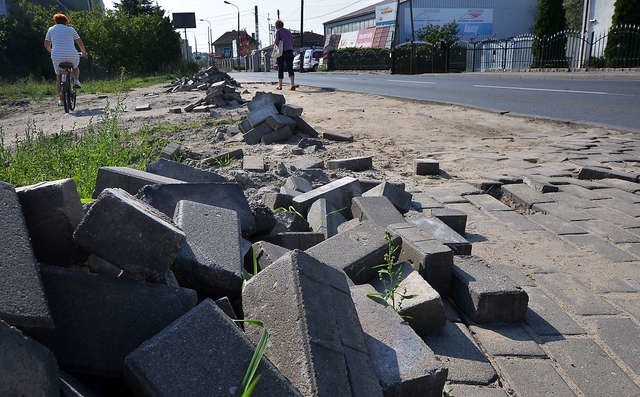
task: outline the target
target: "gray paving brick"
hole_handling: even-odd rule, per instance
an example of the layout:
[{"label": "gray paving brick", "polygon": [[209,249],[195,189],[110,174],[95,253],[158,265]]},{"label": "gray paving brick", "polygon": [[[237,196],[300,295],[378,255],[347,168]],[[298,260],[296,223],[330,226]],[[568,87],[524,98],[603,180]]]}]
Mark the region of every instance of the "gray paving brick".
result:
[{"label": "gray paving brick", "polygon": [[296,196],[293,200],[293,205],[300,211],[306,213],[313,202],[320,198],[324,198],[332,205],[336,208],[343,208],[351,206],[352,198],[361,195],[360,187],[357,179],[350,177],[344,177],[300,195]]},{"label": "gray paving brick", "polygon": [[353,142],[354,139],[352,135],[347,134],[343,133],[339,133],[334,131],[326,131],[322,134],[322,138],[333,141],[346,142]]},{"label": "gray paving brick", "polygon": [[508,397],[507,393],[503,389],[491,387],[484,387],[472,385],[458,384],[447,384],[444,389],[448,392],[450,396],[461,397]]},{"label": "gray paving brick", "polygon": [[627,396],[640,395],[640,389],[615,363],[596,343],[589,339],[573,338],[548,342],[543,347],[548,353],[560,366],[577,385],[582,393],[586,396]]},{"label": "gray paving brick", "polygon": [[640,242],[640,236],[629,232],[621,227],[605,221],[603,220],[590,220],[588,221],[582,221],[572,222],[576,225],[581,228],[608,240],[614,244],[625,243],[635,243]]},{"label": "gray paving brick", "polygon": [[243,135],[243,139],[246,144],[250,145],[254,145],[260,143],[263,136],[267,135],[273,132],[270,126],[265,123],[261,123],[250,129]]},{"label": "gray paving brick", "polygon": [[626,191],[630,193],[640,193],[640,183],[627,181],[622,180],[613,178],[606,178],[598,181],[601,183],[611,187]]},{"label": "gray paving brick", "polygon": [[590,209],[575,209],[563,203],[543,203],[539,204],[534,204],[532,208],[536,211],[557,217],[566,221],[574,221],[589,220],[594,218],[589,212]]},{"label": "gray paving brick", "polygon": [[607,186],[599,181],[583,180],[574,178],[564,177],[559,177],[557,178],[553,178],[551,182],[554,184],[561,186],[564,185],[574,185],[586,188],[591,190],[596,189],[600,189],[607,188]]},{"label": "gray paving brick", "polygon": [[263,156],[244,156],[242,162],[243,170],[253,172],[265,172],[265,164]]},{"label": "gray paving brick", "polygon": [[447,370],[437,358],[434,353],[392,308],[378,303],[370,299],[367,295],[376,291],[370,286],[366,285],[351,287],[351,295],[366,337],[366,341],[373,365],[383,390],[386,396],[414,395],[440,397],[447,375]]},{"label": "gray paving brick", "polygon": [[517,231],[532,231],[543,230],[540,226],[519,213],[515,211],[492,211],[490,215],[499,221],[505,224],[510,228]]},{"label": "gray paving brick", "polygon": [[260,143],[267,145],[271,144],[275,142],[285,141],[293,136],[293,129],[289,126],[285,126],[270,133],[263,135],[260,139]]},{"label": "gray paving brick", "polygon": [[621,226],[625,228],[640,228],[640,219],[627,215],[616,210],[602,207],[600,208],[586,209],[583,211],[590,215],[592,219],[602,219],[606,220],[611,223]]},{"label": "gray paving brick", "polygon": [[[344,273],[319,262],[303,252],[295,250],[281,258],[247,282],[243,292],[242,302],[245,318],[261,319],[268,328],[270,334],[269,345],[265,352],[266,357],[277,366],[283,375],[287,376],[303,395],[341,395],[372,396],[381,395],[380,387],[369,359],[365,337],[359,322]],[[259,339],[263,329],[246,324],[245,329],[249,337],[255,344]]]},{"label": "gray paving brick", "polygon": [[284,95],[270,92],[257,91],[251,101],[247,103],[248,109],[251,111],[257,110],[264,107],[269,107],[270,104],[276,107],[276,109],[281,109],[286,102]]},{"label": "gray paving brick", "polygon": [[497,377],[496,372],[486,357],[476,345],[471,335],[463,323],[458,323],[448,322],[438,334],[430,335],[425,338],[426,343],[440,359],[448,370],[447,380],[451,382],[479,385],[490,385]]},{"label": "gray paving brick", "polygon": [[592,320],[595,325],[595,330],[598,335],[614,353],[618,355],[631,369],[636,375],[640,375],[640,327],[630,319],[626,318],[595,318]]},{"label": "gray paving brick", "polygon": [[338,233],[338,226],[346,221],[344,214],[349,212],[349,208],[337,209],[327,203],[326,199],[317,199],[311,206],[307,215],[307,220],[311,229],[316,232],[322,233],[326,239],[335,235]]},{"label": "gray paving brick", "polygon": [[458,256],[454,258],[452,289],[452,297],[460,309],[473,321],[481,323],[496,322],[515,322],[522,321],[526,314],[528,298],[527,293],[506,276],[502,274],[496,269],[491,267],[481,258],[473,256]]},{"label": "gray paving brick", "polygon": [[554,233],[559,235],[572,234],[586,234],[587,231],[578,226],[577,222],[569,222],[549,214],[539,213],[534,213],[536,214],[525,215],[526,218],[533,222],[538,224]]},{"label": "gray paving brick", "polygon": [[252,127],[254,127],[264,122],[269,116],[274,115],[279,113],[275,106],[265,104],[265,105],[250,111],[247,115],[247,119]]},{"label": "gray paving brick", "polygon": [[583,199],[594,200],[600,200],[607,199],[611,198],[611,195],[607,194],[606,189],[588,189],[584,187],[575,185],[560,185],[560,191]]},{"label": "gray paving brick", "polygon": [[292,104],[284,104],[281,109],[282,114],[292,117],[297,116],[301,116],[303,112],[303,108],[300,106]]},{"label": "gray paving brick", "polygon": [[[546,195],[555,200],[560,206],[569,208],[573,210],[580,210],[592,208],[596,208],[600,206],[605,202],[612,199],[600,200],[593,200],[589,199],[581,198],[569,193],[561,192],[557,192],[555,193],[547,193]],[[590,192],[589,190],[586,191]]]},{"label": "gray paving brick", "polygon": [[429,195],[425,193],[413,193],[412,200],[412,204],[413,208],[420,210],[435,208],[441,208],[445,206],[442,203],[436,200]]},{"label": "gray paving brick", "polygon": [[469,202],[476,206],[481,208],[486,211],[512,211],[513,209],[489,194],[480,194],[476,195],[469,195],[467,198]]},{"label": "gray paving brick", "polygon": [[465,235],[465,231],[467,222],[467,214],[459,210],[452,208],[435,208],[431,210],[431,215],[439,219],[456,232],[461,235]]},{"label": "gray paving brick", "polygon": [[154,335],[197,304],[197,297],[195,291],[182,288],[174,288],[160,284],[152,284],[64,269],[59,267],[41,265],[40,271],[56,328],[50,335],[38,339],[54,352],[61,367],[69,371],[112,377],[121,375],[123,361],[125,356],[146,340]]},{"label": "gray paving brick", "polygon": [[107,188],[119,188],[124,190],[134,196],[140,189],[146,185],[155,184],[168,184],[185,183],[184,181],[130,168],[126,167],[100,167],[97,174],[96,183],[93,193],[93,198],[97,198],[102,191]]},{"label": "gray paving brick", "polygon": [[[216,305],[212,300],[206,299],[150,339],[144,342],[125,358],[125,381],[139,395],[151,396],[202,395],[224,395],[239,387],[255,347],[244,334]],[[253,394],[257,396],[302,396],[281,373],[264,357],[256,373],[261,375]]]},{"label": "gray paving brick", "polygon": [[503,185],[502,188],[503,198],[514,205],[517,208],[530,209],[534,204],[545,203],[549,203],[554,201],[553,199],[543,194],[536,191],[527,185],[525,184],[511,184],[507,185]]},{"label": "gray paving brick", "polygon": [[611,208],[619,211],[627,215],[631,216],[636,217],[640,216],[640,204],[636,203],[631,203],[627,201],[616,198],[611,199],[596,201],[604,207]]},{"label": "gray paving brick", "polygon": [[578,179],[596,179],[613,178],[625,180],[635,182],[638,180],[638,173],[633,173],[615,170],[607,168],[595,166],[583,166],[578,175]]},{"label": "gray paving brick", "polygon": [[610,188],[606,189],[603,189],[603,192],[610,195],[614,198],[631,203],[635,204],[640,203],[640,195],[628,192],[620,189],[614,188]]},{"label": "gray paving brick", "polygon": [[173,268],[176,277],[182,286],[194,289],[207,296],[214,298],[225,296],[239,296],[241,291],[243,279],[242,275],[243,259],[241,252],[241,235],[240,224],[237,213],[232,210],[189,201],[181,200],[176,206],[174,221],[178,227],[182,229],[186,236],[186,241],[176,259]]},{"label": "gray paving brick", "polygon": [[416,175],[438,175],[440,170],[438,161],[434,159],[430,159],[425,158],[425,159],[413,159],[413,165]]},{"label": "gray paving brick", "polygon": [[303,118],[299,117],[294,117],[294,118],[296,122],[296,127],[298,131],[299,131],[306,136],[314,138],[319,136],[319,134],[317,130],[306,122]]},{"label": "gray paving brick", "polygon": [[146,171],[155,174],[170,178],[192,183],[226,182],[226,179],[217,173],[200,169],[178,162],[161,158],[146,166]]},{"label": "gray paving brick", "polygon": [[619,311],[609,303],[589,290],[573,276],[561,273],[553,273],[551,274],[540,274],[535,277],[539,285],[550,291],[556,298],[576,314],[587,316],[592,315],[617,314]]},{"label": "gray paving brick", "polygon": [[244,236],[251,235],[255,229],[255,219],[241,187],[236,183],[203,183],[193,184],[176,184],[154,185],[147,186],[141,190],[137,196],[143,201],[158,209],[169,217],[173,216],[178,201],[183,200],[187,200],[237,211],[240,220],[243,234]]},{"label": "gray paving brick", "polygon": [[534,190],[541,193],[556,192],[560,189],[557,186],[553,185],[548,182],[548,178],[545,178],[541,176],[535,175],[524,175],[523,178],[523,182]]},{"label": "gray paving brick", "polygon": [[624,251],[607,241],[594,235],[587,234],[585,235],[566,235],[562,237],[581,248],[591,251],[608,260],[615,262],[624,262],[637,260],[634,256]]},{"label": "gray paving brick", "polygon": [[445,223],[434,217],[418,217],[410,220],[410,222],[414,224],[419,228],[430,235],[432,239],[436,239],[452,249],[455,255],[470,255],[472,247],[471,243],[463,237],[450,228]]},{"label": "gray paving brick", "polygon": [[574,396],[575,394],[554,368],[550,360],[541,359],[496,358],[497,364],[508,383],[516,393],[517,396],[526,397],[550,396],[554,395],[563,396]]},{"label": "gray paving brick", "polygon": [[293,249],[306,250],[326,240],[324,233],[318,232],[307,232],[289,231],[287,232],[283,232],[277,233],[271,236],[265,237],[266,240],[272,243],[291,250]]},{"label": "gray paving brick", "polygon": [[391,224],[404,222],[404,218],[388,198],[384,196],[377,197],[356,197],[352,198],[351,211],[354,219],[358,219],[361,221],[366,221],[368,220],[380,226],[386,227]]},{"label": "gray paving brick", "polygon": [[[263,270],[274,262],[278,259],[283,255],[289,252],[290,250],[268,242],[264,241],[260,241],[253,244],[253,249],[255,253],[258,266],[259,270]],[[251,268],[253,265],[251,263]]]},{"label": "gray paving brick", "polygon": [[264,122],[271,127],[274,131],[287,126],[294,128],[296,124],[296,122],[293,118],[283,114],[276,114],[268,117]]},{"label": "gray paving brick", "polygon": [[637,320],[640,321],[640,297],[636,293],[635,295],[619,297],[613,297],[609,299],[615,303]]},{"label": "gray paving brick", "polygon": [[346,169],[354,171],[362,171],[367,170],[372,168],[373,166],[372,162],[373,156],[363,156],[359,157],[355,157],[329,160],[326,163],[326,168],[334,170],[339,169]]},{"label": "gray paving brick", "polygon": [[86,259],[86,254],[82,252],[73,239],[73,232],[84,216],[81,201],[73,179],[64,179],[59,181],[44,182],[33,185],[21,187],[16,189],[36,259],[40,262],[65,266],[78,265]]},{"label": "gray paving brick", "polygon": [[475,338],[487,353],[493,356],[543,357],[546,357],[546,354],[524,328],[522,325],[505,325],[483,326],[471,325],[469,328]]},{"label": "gray paving brick", "polygon": [[387,197],[400,212],[405,213],[411,208],[412,198],[412,194],[405,191],[405,184],[401,182],[391,182],[385,181],[370,189],[361,195],[364,197],[376,197],[383,196]]},{"label": "gray paving brick", "polygon": [[324,167],[324,161],[318,157],[310,156],[304,156],[294,159],[293,161],[287,162],[287,166],[288,166],[293,170],[323,169]]},{"label": "gray paving brick", "polygon": [[529,298],[528,310],[525,319],[526,322],[537,335],[542,336],[575,335],[585,334],[585,332],[563,309],[550,298],[539,288],[526,288]]},{"label": "gray paving brick", "polygon": [[[306,252],[319,261],[342,270],[357,284],[364,284],[377,276],[377,270],[373,267],[385,262],[384,257],[388,249],[385,237],[385,229],[370,222],[365,222],[353,228],[338,234],[310,248]],[[398,247],[401,243],[401,237],[395,237],[392,242]]]}]

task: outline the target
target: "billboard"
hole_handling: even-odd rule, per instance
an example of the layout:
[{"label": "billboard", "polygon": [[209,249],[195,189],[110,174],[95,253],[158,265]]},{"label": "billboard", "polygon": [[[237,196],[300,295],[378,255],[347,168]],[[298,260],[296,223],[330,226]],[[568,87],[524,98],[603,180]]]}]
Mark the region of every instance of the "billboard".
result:
[{"label": "billboard", "polygon": [[172,24],[174,28],[196,28],[196,24],[195,13],[172,13]]},{"label": "billboard", "polygon": [[370,48],[372,47],[376,31],[375,27],[370,28],[358,31],[358,35],[356,40],[355,47],[360,48]]},{"label": "billboard", "polygon": [[[493,33],[493,9],[484,9],[476,8],[472,9],[464,8],[414,8],[413,12],[414,18],[414,23],[416,31],[422,27],[428,25],[442,25],[454,21],[458,24],[458,36],[471,35],[489,35]],[[403,31],[406,37],[411,37],[410,23],[406,22]],[[405,21],[410,21],[410,14],[408,9],[405,9],[404,17]]]},{"label": "billboard", "polygon": [[393,2],[391,3],[383,4],[376,7],[375,14],[376,27],[382,26],[395,25],[397,9],[397,2]]},{"label": "billboard", "polygon": [[348,48],[355,47],[358,37],[358,31],[353,31],[351,32],[346,32],[341,34],[340,41],[338,48]]}]

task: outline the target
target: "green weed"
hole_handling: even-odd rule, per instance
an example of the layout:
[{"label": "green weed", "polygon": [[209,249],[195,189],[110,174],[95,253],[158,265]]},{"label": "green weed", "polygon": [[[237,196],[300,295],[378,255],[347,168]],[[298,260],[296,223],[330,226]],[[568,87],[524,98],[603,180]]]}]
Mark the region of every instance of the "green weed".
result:
[{"label": "green weed", "polygon": [[260,378],[260,375],[254,376],[264,354],[269,337],[268,331],[264,323],[258,320],[244,320],[233,320],[237,322],[247,323],[259,326],[263,329],[261,337],[255,349],[242,381],[239,393],[238,394],[239,397],[250,397]]},{"label": "green weed", "polygon": [[274,209],[273,212],[293,213],[303,219],[305,219],[305,217],[292,206],[287,207],[289,208],[281,207],[279,207]]}]

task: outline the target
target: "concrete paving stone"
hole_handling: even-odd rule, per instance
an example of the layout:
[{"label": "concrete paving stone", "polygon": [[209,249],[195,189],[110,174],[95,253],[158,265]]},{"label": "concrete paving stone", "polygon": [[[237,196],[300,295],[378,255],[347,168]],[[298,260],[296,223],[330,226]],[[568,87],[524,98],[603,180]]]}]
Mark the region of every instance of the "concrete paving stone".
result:
[{"label": "concrete paving stone", "polygon": [[545,228],[558,235],[575,234],[585,234],[588,232],[583,229],[575,222],[569,222],[549,214],[539,213],[525,215],[525,218]]},{"label": "concrete paving stone", "polygon": [[558,373],[550,360],[544,359],[496,358],[496,362],[507,382],[515,392],[517,396],[526,397],[550,396],[554,395],[561,396],[576,396],[572,390]]},{"label": "concrete paving stone", "polygon": [[551,358],[555,360],[585,396],[627,396],[640,395],[640,389],[625,373],[596,343],[589,339],[577,338],[572,338],[548,342],[543,346]]},{"label": "concrete paving stone", "polygon": [[606,178],[598,181],[601,183],[611,187],[626,191],[630,193],[640,193],[640,183],[636,182],[626,181],[618,179],[612,178]]},{"label": "concrete paving stone", "polygon": [[422,158],[419,159],[414,159],[413,164],[414,170],[416,175],[438,175],[440,170],[439,163],[436,159]]},{"label": "concrete paving stone", "polygon": [[257,156],[244,156],[242,162],[243,170],[253,172],[265,172],[265,164],[263,156],[255,155]]},{"label": "concrete paving stone", "polygon": [[135,111],[146,111],[151,110],[151,108],[150,104],[146,103],[147,104],[137,104],[135,107]]},{"label": "concrete paving stone", "polygon": [[97,174],[96,183],[93,193],[93,198],[97,198],[102,191],[107,188],[119,188],[124,190],[134,196],[140,189],[146,185],[157,184],[172,184],[185,183],[184,181],[155,174],[126,167],[100,167]]},{"label": "concrete paving stone", "polygon": [[431,239],[435,239],[452,249],[454,255],[470,255],[472,247],[471,243],[448,226],[443,222],[436,218],[432,217],[418,217],[410,220],[410,222],[414,224],[424,231],[430,234]]},{"label": "concrete paving stone", "polygon": [[294,170],[324,169],[324,161],[318,157],[310,156],[303,156],[292,161],[287,163],[287,166]]},{"label": "concrete paving stone", "polygon": [[[406,317],[406,320],[418,335],[423,336],[430,334],[436,331],[445,324],[446,318],[442,301],[437,291],[431,286],[427,282],[418,272],[414,270],[411,264],[407,262],[400,262],[395,265],[396,272],[398,271],[396,295],[395,293],[396,304],[400,309],[399,314]],[[381,275],[378,278],[373,280],[371,284],[379,293],[384,294],[391,284],[389,276]],[[414,297],[403,300],[401,295]],[[386,303],[391,304],[390,299]]]},{"label": "concrete paving stone", "polygon": [[171,218],[173,215],[178,201],[183,200],[187,200],[237,211],[241,224],[243,235],[247,236],[252,234],[255,229],[255,219],[242,189],[237,183],[193,183],[188,184],[177,184],[155,185],[147,186],[141,190],[137,196],[143,201],[149,204]]},{"label": "concrete paving stone", "polygon": [[203,295],[218,299],[223,296],[239,296],[241,291],[243,279],[242,275],[243,263],[243,258],[241,250],[241,229],[237,213],[232,210],[189,201],[181,200],[176,206],[174,217],[175,224],[182,229],[186,236],[186,241],[175,260],[173,268],[176,277],[182,286],[194,289]]},{"label": "concrete paving stone", "polygon": [[122,277],[124,274],[124,270],[114,265],[108,261],[94,254],[88,256],[87,264],[91,272],[103,275],[108,275],[115,278]]},{"label": "concrete paving stone", "polygon": [[400,223],[404,222],[404,218],[388,198],[384,196],[377,197],[355,197],[352,199],[351,212],[354,219],[358,219],[361,221],[370,221],[379,226],[385,227],[391,224]]},{"label": "concrete paving stone", "polygon": [[276,142],[286,141],[293,136],[293,131],[290,126],[286,126],[273,131],[273,132],[262,136],[260,140],[261,143],[267,145]]},{"label": "concrete paving stone", "polygon": [[437,240],[433,239],[431,235],[416,227],[406,228],[407,223],[390,225],[387,230],[393,235],[399,235],[402,239],[402,247],[398,259],[402,261],[408,261],[420,274],[429,284],[442,294],[447,295],[449,294],[451,286],[453,259],[453,251],[448,247]]},{"label": "concrete paving stone", "polygon": [[443,208],[444,204],[436,200],[429,195],[425,193],[412,193],[412,207],[419,210],[429,209],[436,208]]},{"label": "concrete paving stone", "polygon": [[216,300],[215,299],[215,304],[221,309],[223,313],[231,319],[237,319],[239,318],[236,314],[231,302],[228,297],[223,297]]},{"label": "concrete paving stone", "polygon": [[[77,244],[88,252],[95,254],[124,270],[145,280],[162,281],[185,241],[185,234],[172,223],[170,219],[159,212],[154,208],[135,198],[123,190],[109,188],[102,191],[74,233],[74,238]],[[156,241],[163,241],[158,245]]]},{"label": "concrete paving stone", "polygon": [[496,181],[502,184],[523,184],[522,175],[517,175],[506,173],[497,172],[492,174],[484,174],[480,176],[489,180]]},{"label": "concrete paving stone", "polygon": [[[547,193],[546,195],[553,199],[560,205],[562,205],[574,210],[579,210],[584,209],[595,208],[603,205],[603,202],[610,200],[592,200],[578,197],[572,194],[564,192],[556,192],[554,193]],[[586,190],[590,193],[592,191]]]},{"label": "concrete paving stone", "polygon": [[[265,352],[266,357],[294,384],[303,395],[339,395],[378,396],[382,394],[368,352],[364,334],[350,294],[346,276],[339,270],[323,264],[301,251],[295,250],[284,256],[249,280],[244,288],[242,302],[245,318],[259,319],[265,323],[270,334],[269,345]],[[248,324],[244,327],[250,340],[256,343],[262,334],[261,328]]]},{"label": "concrete paving stone", "polygon": [[612,178],[624,180],[632,182],[637,182],[639,174],[636,171],[636,173],[621,171],[602,167],[594,166],[585,166],[578,172],[578,179],[597,179]]},{"label": "concrete paving stone", "polygon": [[604,258],[613,262],[620,262],[635,261],[637,258],[600,237],[589,234],[582,235],[565,235],[561,237],[574,244],[580,248],[588,250],[595,253]]},{"label": "concrete paving stone", "polygon": [[146,166],[146,171],[158,175],[186,182],[195,183],[226,182],[226,179],[222,176],[214,172],[202,170],[182,163],[161,158]]},{"label": "concrete paving stone", "polygon": [[592,321],[595,326],[595,332],[615,354],[619,356],[636,375],[640,375],[640,327],[629,318],[593,318]]},{"label": "concrete paving stone", "polygon": [[[385,263],[384,257],[388,250],[388,245],[385,239],[385,229],[370,222],[364,222],[344,232],[338,234],[310,248],[306,252],[314,258],[319,261],[344,271],[356,284],[363,284],[368,282],[378,275],[375,266]],[[400,246],[402,241],[399,236],[392,238],[392,243],[396,246]]]},{"label": "concrete paving stone", "polygon": [[260,123],[246,132],[243,136],[244,142],[249,145],[254,145],[260,143],[262,138],[263,137],[273,132],[272,128],[268,124],[264,123]]},{"label": "concrete paving stone", "polygon": [[507,397],[508,395],[503,389],[492,387],[484,387],[472,385],[458,384],[445,384],[445,389],[449,394],[447,395],[458,397]]},{"label": "concrete paving stone", "polygon": [[412,194],[405,191],[405,183],[399,182],[393,182],[385,181],[362,194],[363,197],[373,197],[386,196],[400,212],[405,213],[411,208],[412,198]]},{"label": "concrete paving stone", "polygon": [[480,194],[476,195],[468,195],[467,199],[470,203],[486,211],[512,211],[513,209],[489,194]]},{"label": "concrete paving stone", "polygon": [[376,291],[370,286],[366,285],[351,287],[351,294],[365,337],[371,359],[385,396],[441,396],[448,371],[434,353],[392,308],[379,303],[371,299],[368,295]]},{"label": "concrete paving stone", "polygon": [[542,230],[542,228],[537,224],[531,221],[523,215],[515,211],[490,211],[490,216],[505,224],[510,228],[517,231],[533,231]]},{"label": "concrete paving stone", "polygon": [[254,96],[250,102],[247,102],[247,104],[249,111],[253,111],[265,107],[269,107],[270,104],[276,107],[276,109],[281,109],[286,102],[284,95],[275,93],[269,92],[258,91]]},{"label": "concrete paving stone", "polygon": [[522,287],[532,287],[536,286],[533,276],[530,274],[532,270],[524,270],[520,268],[508,265],[498,263],[494,263],[492,266],[515,282],[518,285]]},{"label": "concrete paving stone", "polygon": [[626,312],[636,319],[636,321],[640,321],[640,298],[636,295],[629,296],[625,295],[626,296],[614,297],[608,298],[620,307]]},{"label": "concrete paving stone", "polygon": [[[138,395],[149,396],[204,395],[228,395],[230,391],[239,389],[248,363],[251,359],[255,347],[239,328],[209,298],[205,300],[148,340],[143,343],[125,358],[125,381]],[[289,380],[284,377],[270,361],[263,357],[257,372],[261,376],[253,393],[257,396],[302,396]]]},{"label": "concrete paving stone", "polygon": [[266,121],[268,117],[273,115],[278,114],[278,111],[274,105],[270,105],[266,104],[266,105],[249,111],[247,115],[247,119],[252,127],[256,128],[255,127],[260,124]]},{"label": "concrete paving stone", "polygon": [[598,201],[597,203],[602,205],[604,207],[615,209],[626,214],[627,215],[635,217],[640,217],[640,204],[636,203],[632,203],[628,201],[617,198],[613,198],[611,199]]},{"label": "concrete paving stone", "polygon": [[587,221],[581,221],[571,222],[579,227],[591,233],[604,238],[615,244],[624,243],[636,243],[640,242],[640,236],[630,232],[626,229],[603,220],[591,220]]},{"label": "concrete paving stone", "polygon": [[[170,142],[164,146],[160,154],[160,158],[168,159],[169,160],[173,160],[177,158],[180,154],[182,150],[182,146],[179,144],[175,142]],[[176,109],[180,109],[180,113],[181,111],[180,107]]]},{"label": "concrete paving stone", "polygon": [[[467,224],[469,227],[465,233],[465,235],[470,231],[472,225],[477,225],[482,222],[486,222],[492,219],[488,216],[487,211],[483,211],[468,201],[467,203],[457,203],[447,204],[446,208],[457,210],[467,215]],[[470,195],[466,198],[470,198],[476,195]],[[425,213],[425,211],[422,212]]]},{"label": "concrete paving stone", "polygon": [[454,259],[451,295],[457,306],[473,321],[480,323],[505,322],[509,323],[523,321],[527,312],[528,295],[524,290],[509,278],[490,266],[481,258],[474,256],[456,256]]},{"label": "concrete paving stone", "polygon": [[525,184],[510,184],[502,186],[503,198],[512,203],[518,208],[528,209],[539,203],[550,203],[554,201],[553,199],[545,195],[534,190]]},{"label": "concrete paving stone", "polygon": [[291,117],[299,117],[302,115],[303,111],[303,107],[297,105],[291,104],[284,104],[281,108],[281,113],[284,115]]},{"label": "concrete paving stone", "polygon": [[[604,277],[591,278],[589,277],[586,283],[590,284],[591,288],[596,292],[605,294],[612,293],[633,293],[640,292],[640,281],[626,280],[621,278],[609,277],[604,276]],[[589,274],[585,274],[586,277]]]},{"label": "concrete paving stone", "polygon": [[303,193],[310,192],[313,188],[311,184],[307,179],[297,176],[289,176],[285,181],[284,187],[293,190]]},{"label": "concrete paving stone", "polygon": [[501,187],[503,183],[496,180],[486,179],[487,178],[483,179],[473,180],[466,181],[478,189],[482,192],[488,194],[492,194],[501,191]]},{"label": "concrete paving stone", "polygon": [[297,130],[301,132],[303,134],[309,137],[314,138],[319,136],[319,134],[315,128],[308,124],[305,120],[300,117],[293,117],[296,122],[296,126]]},{"label": "concrete paving stone", "polygon": [[333,141],[344,142],[353,142],[354,139],[352,135],[344,133],[340,133],[335,131],[326,131],[322,133],[322,138]]},{"label": "concrete paving stone", "polygon": [[269,237],[264,237],[267,241],[290,250],[295,249],[302,250],[306,250],[324,241],[325,241],[325,235],[320,232],[301,232],[292,231],[288,232],[281,232]]},{"label": "concrete paving stone", "polygon": [[342,223],[346,222],[345,216],[343,214],[348,212],[348,208],[336,209],[325,201],[325,199],[319,199],[312,204],[307,215],[307,221],[311,229],[316,232],[321,233],[325,236],[326,239],[338,234],[338,228]]},{"label": "concrete paving stone", "polygon": [[559,177],[553,178],[550,182],[559,186],[566,185],[574,185],[582,187],[590,190],[607,188],[608,186],[606,184],[600,183],[600,181],[583,180],[581,179],[565,177]]},{"label": "concrete paving stone", "polygon": [[607,208],[602,207],[600,208],[587,209],[583,211],[586,212],[593,219],[602,219],[606,220],[611,223],[622,226],[624,228],[640,228],[640,219],[624,214],[619,211]]},{"label": "concrete paving stone", "polygon": [[361,196],[358,180],[352,177],[343,177],[293,198],[293,204],[297,210],[306,214],[312,203],[318,199],[324,198],[332,205],[336,208],[343,208],[351,206],[351,202],[353,197]]},{"label": "concrete paving stone", "polygon": [[547,178],[541,176],[533,175],[524,175],[523,178],[523,183],[527,185],[537,192],[543,193],[556,192],[559,190],[558,187],[553,185],[549,183]]},{"label": "concrete paving stone", "polygon": [[494,382],[498,377],[493,367],[487,358],[478,347],[464,324],[451,322],[447,322],[445,326],[437,334],[427,336],[424,340],[442,362],[444,367],[448,367],[448,372],[447,381],[455,383],[462,383],[476,385],[488,385]]},{"label": "concrete paving stone", "polygon": [[255,253],[259,271],[260,270],[263,270],[274,262],[282,256],[290,251],[289,249],[264,241],[259,241],[253,244],[253,250]]},{"label": "concrete paving stone", "polygon": [[240,131],[242,134],[246,134],[248,131],[252,129],[252,127],[248,119],[244,118],[238,125],[238,127]]},{"label": "concrete paving stone", "polygon": [[463,236],[465,232],[467,221],[467,214],[459,210],[445,207],[446,208],[435,208],[431,210],[431,216],[438,218],[457,233]]},{"label": "concrete paving stone", "polygon": [[267,208],[274,210],[278,208],[288,208],[293,205],[293,196],[286,194],[274,192],[266,192],[263,196],[263,204],[267,206]]},{"label": "concrete paving stone", "polygon": [[363,156],[359,157],[355,157],[328,160],[326,163],[326,168],[331,170],[344,169],[355,171],[362,171],[371,169],[373,166],[372,162],[373,156]]},{"label": "concrete paving stone", "polygon": [[58,377],[58,366],[55,356],[48,349],[29,337],[23,335],[21,331],[0,320],[0,368],[2,368],[2,376],[0,376],[0,396],[49,396],[53,397],[60,396]]},{"label": "concrete paving stone", "polygon": [[588,189],[584,187],[576,185],[571,184],[569,185],[560,185],[559,188],[560,192],[567,193],[580,198],[591,200],[600,200],[607,199],[611,198],[611,195],[607,194],[606,189]]},{"label": "concrete paving stone", "polygon": [[377,179],[362,178],[358,178],[360,185],[361,190],[363,193],[375,187],[384,182],[383,180]]},{"label": "concrete paving stone", "polygon": [[86,253],[82,252],[73,239],[73,232],[84,216],[79,194],[78,194],[75,181],[71,178],[62,180],[40,183],[15,189],[20,203],[29,234],[34,255],[39,262],[64,266],[78,265],[86,259]]},{"label": "concrete paving stone", "polygon": [[545,358],[546,354],[522,325],[504,325],[486,326],[470,325],[469,329],[484,350],[486,352],[492,356],[502,356],[533,357]]},{"label": "concrete paving stone", "polygon": [[274,131],[287,126],[292,127],[290,128],[295,128],[296,122],[293,118],[283,114],[277,114],[266,117],[265,123],[271,127]]},{"label": "concrete paving stone", "polygon": [[55,330],[49,335],[39,338],[42,343],[54,352],[61,367],[70,371],[110,377],[121,375],[123,361],[126,355],[147,339],[154,335],[197,304],[197,296],[195,291],[182,288],[177,289],[160,284],[152,284],[69,270],[54,266],[41,265],[40,270],[46,294],[56,326]]},{"label": "concrete paving stone", "polygon": [[584,209],[575,209],[564,203],[550,202],[552,203],[544,203],[534,204],[532,207],[533,210],[541,213],[555,216],[566,221],[581,221],[593,219],[593,215],[588,211],[592,208]]},{"label": "concrete paving stone", "polygon": [[589,290],[573,276],[561,273],[554,273],[552,274],[540,274],[536,275],[536,279],[539,284],[547,290],[574,313],[580,315],[586,316],[595,315],[607,315],[619,313],[619,310],[605,300]]}]

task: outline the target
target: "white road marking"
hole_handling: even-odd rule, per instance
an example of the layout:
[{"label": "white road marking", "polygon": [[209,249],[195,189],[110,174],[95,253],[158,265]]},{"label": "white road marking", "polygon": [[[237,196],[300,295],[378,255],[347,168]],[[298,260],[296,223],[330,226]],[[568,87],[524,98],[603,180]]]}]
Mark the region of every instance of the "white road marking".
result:
[{"label": "white road marking", "polygon": [[556,89],[548,89],[538,88],[522,87],[502,86],[480,85],[473,85],[473,87],[480,88],[484,88],[507,89],[513,90],[536,91],[552,92],[567,93],[582,94],[605,95],[624,95],[622,94],[614,94],[605,92],[595,91],[568,90]]},{"label": "white road marking", "polygon": [[385,81],[392,82],[397,82],[415,84],[429,84],[433,85],[437,83],[434,82],[420,81],[399,80],[388,79]]}]

